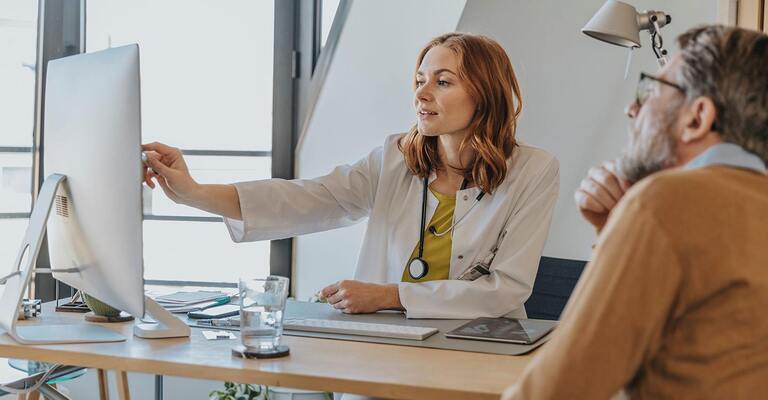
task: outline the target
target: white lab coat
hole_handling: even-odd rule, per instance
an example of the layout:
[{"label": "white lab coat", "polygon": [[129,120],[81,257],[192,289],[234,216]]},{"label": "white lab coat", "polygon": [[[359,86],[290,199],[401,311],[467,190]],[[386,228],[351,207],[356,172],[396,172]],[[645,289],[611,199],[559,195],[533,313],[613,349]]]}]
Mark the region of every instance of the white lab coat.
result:
[{"label": "white lab coat", "polygon": [[[346,226],[369,218],[354,278],[363,281],[378,283],[398,283],[400,299],[408,318],[444,318],[467,319],[485,316],[496,317],[500,316],[525,317],[524,304],[531,292],[559,188],[559,162],[544,150],[523,144],[518,145],[508,163],[507,177],[493,194],[486,194],[470,213],[453,230],[449,279],[419,283],[401,283],[403,271],[419,239],[423,180],[411,174],[397,145],[398,134],[387,137],[383,147],[379,147],[355,164],[336,167],[330,174],[318,178],[289,180],[275,179],[234,184],[239,196],[243,220],[224,219],[234,242],[279,239]],[[491,274],[472,281],[455,280],[465,269],[488,256],[503,231],[507,232],[491,265]],[[458,191],[454,215],[459,218],[468,211],[480,191],[477,187]],[[438,203],[437,199],[429,192],[427,222],[431,219]],[[430,181],[436,179],[433,171]]]}]

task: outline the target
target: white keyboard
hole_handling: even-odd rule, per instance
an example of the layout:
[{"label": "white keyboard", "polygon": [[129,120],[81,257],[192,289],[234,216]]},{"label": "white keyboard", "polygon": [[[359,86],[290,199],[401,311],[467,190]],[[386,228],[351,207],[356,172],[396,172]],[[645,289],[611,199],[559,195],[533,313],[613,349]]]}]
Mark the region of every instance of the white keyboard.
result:
[{"label": "white keyboard", "polygon": [[317,319],[286,319],[283,324],[284,329],[302,331],[332,333],[402,339],[417,340],[423,340],[438,332],[436,328],[397,325],[391,324],[372,323]]}]

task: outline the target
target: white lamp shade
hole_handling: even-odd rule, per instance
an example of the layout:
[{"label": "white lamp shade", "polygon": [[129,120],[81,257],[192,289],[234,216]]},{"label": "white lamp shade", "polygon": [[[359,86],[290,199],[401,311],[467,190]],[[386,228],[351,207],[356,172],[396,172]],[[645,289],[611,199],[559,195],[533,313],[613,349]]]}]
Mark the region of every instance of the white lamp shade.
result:
[{"label": "white lamp shade", "polygon": [[641,47],[639,35],[640,28],[638,23],[637,12],[633,6],[619,1],[608,0],[588,22],[581,31],[587,35],[605,42],[624,47]]}]

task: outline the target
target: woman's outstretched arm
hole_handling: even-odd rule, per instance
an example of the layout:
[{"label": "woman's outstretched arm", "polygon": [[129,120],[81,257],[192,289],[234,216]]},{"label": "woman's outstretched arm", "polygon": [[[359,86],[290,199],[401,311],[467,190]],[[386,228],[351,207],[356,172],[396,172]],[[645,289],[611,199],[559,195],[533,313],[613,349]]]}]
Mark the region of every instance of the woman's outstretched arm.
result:
[{"label": "woman's outstretched arm", "polygon": [[232,219],[242,220],[239,196],[233,185],[217,184],[199,184],[191,176],[182,154],[180,150],[161,143],[154,142],[142,146],[145,156],[145,167],[144,180],[149,187],[154,188],[156,181],[171,200],[179,204],[183,204]]}]

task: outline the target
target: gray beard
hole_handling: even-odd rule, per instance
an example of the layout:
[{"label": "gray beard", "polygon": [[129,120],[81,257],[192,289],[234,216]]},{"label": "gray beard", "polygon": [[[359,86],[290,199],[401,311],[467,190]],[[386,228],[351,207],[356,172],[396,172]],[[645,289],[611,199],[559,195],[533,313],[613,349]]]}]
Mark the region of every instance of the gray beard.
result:
[{"label": "gray beard", "polygon": [[653,126],[649,134],[640,134],[630,140],[622,155],[617,161],[617,169],[619,174],[629,182],[634,183],[648,176],[674,165],[676,160],[677,143],[672,131],[675,123],[679,108],[677,107],[664,114]]}]

